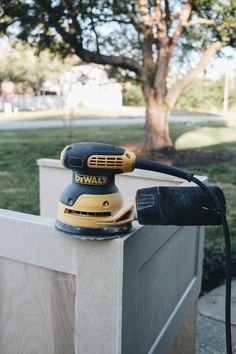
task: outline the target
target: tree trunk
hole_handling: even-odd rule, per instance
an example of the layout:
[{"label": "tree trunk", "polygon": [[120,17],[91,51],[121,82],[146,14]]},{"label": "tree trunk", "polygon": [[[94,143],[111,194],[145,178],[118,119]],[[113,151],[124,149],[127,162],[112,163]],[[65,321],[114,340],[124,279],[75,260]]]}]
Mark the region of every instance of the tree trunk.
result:
[{"label": "tree trunk", "polygon": [[145,146],[148,151],[159,150],[169,150],[171,147],[173,150],[173,144],[169,135],[169,127],[168,122],[169,112],[166,108],[164,104],[164,100],[159,97],[155,97],[155,95],[150,94],[146,99],[146,129],[145,142]]}]

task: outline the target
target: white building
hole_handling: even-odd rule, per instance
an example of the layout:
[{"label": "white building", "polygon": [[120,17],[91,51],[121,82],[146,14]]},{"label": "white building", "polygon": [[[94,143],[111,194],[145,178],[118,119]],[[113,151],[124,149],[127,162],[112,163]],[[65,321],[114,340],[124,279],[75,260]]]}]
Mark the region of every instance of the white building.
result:
[{"label": "white building", "polygon": [[122,86],[113,79],[108,78],[106,71],[100,66],[93,64],[84,65],[72,66],[69,71],[58,74],[57,78],[54,82],[50,81],[45,82],[42,88],[40,96],[35,96],[30,94],[26,95],[5,95],[4,97],[0,97],[0,110],[3,111],[6,104],[11,106],[11,110],[16,109],[20,111],[27,110],[37,110],[59,108],[68,108],[73,109],[78,105],[82,105],[89,108],[115,110],[122,107]]},{"label": "white building", "polygon": [[113,79],[109,79],[105,70],[100,66],[93,64],[74,66],[68,71],[59,75],[57,83],[46,82],[43,88],[44,91],[56,91],[57,95],[61,97],[65,106],[72,108],[80,104],[84,106],[92,108],[115,109],[122,107],[122,86]]}]

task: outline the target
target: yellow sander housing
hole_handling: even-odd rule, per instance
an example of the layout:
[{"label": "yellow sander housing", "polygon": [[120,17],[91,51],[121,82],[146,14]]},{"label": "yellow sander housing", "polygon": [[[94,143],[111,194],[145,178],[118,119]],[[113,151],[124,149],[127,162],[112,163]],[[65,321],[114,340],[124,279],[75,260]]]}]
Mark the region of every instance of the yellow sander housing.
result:
[{"label": "yellow sander housing", "polygon": [[128,206],[123,206],[121,194],[115,184],[114,179],[116,174],[133,171],[135,166],[135,155],[121,148],[106,144],[87,142],[67,145],[61,153],[61,162],[64,167],[73,170],[73,176],[72,183],[65,189],[60,198],[57,213],[56,228],[74,237],[90,239],[107,239],[116,237],[121,234],[127,233],[131,227],[131,223],[134,218],[132,205]]}]

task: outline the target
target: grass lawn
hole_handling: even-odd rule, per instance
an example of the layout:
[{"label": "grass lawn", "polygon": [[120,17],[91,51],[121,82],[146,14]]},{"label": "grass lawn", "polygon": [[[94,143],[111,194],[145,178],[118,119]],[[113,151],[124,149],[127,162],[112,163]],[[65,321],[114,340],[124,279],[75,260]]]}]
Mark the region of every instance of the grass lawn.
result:
[{"label": "grass lawn", "polygon": [[55,158],[59,158],[61,150],[68,144],[72,142],[87,141],[102,141],[110,143],[119,144],[126,142],[136,142],[141,140],[143,136],[143,127],[139,126],[129,127],[107,127],[73,128],[73,130],[63,129],[39,129],[20,131],[4,131],[0,132],[0,208],[10,209],[29,213],[38,214],[39,210],[38,183],[38,168],[35,160],[41,157]]},{"label": "grass lawn", "polygon": [[[90,141],[107,142],[105,143],[118,144],[139,143],[143,140],[144,128],[141,126],[108,127],[73,128],[72,132],[66,129],[44,129],[20,131],[4,131],[0,132],[0,208],[10,209],[35,214],[39,214],[38,175],[38,168],[36,164],[36,159],[44,157],[51,158],[59,158],[60,152],[64,146],[71,142]],[[226,195],[229,225],[231,230],[232,242],[236,247],[236,210],[235,206],[236,198],[236,140],[229,143],[223,143],[216,145],[202,148],[201,151],[214,153],[224,157],[228,157],[230,159],[223,163],[208,164],[203,166],[195,165],[187,168],[193,173],[208,176],[210,184],[217,184],[222,188]],[[206,247],[220,248],[223,247],[223,237],[221,227],[207,227],[206,238]],[[171,135],[174,141],[186,132],[199,130],[204,125],[191,123],[179,123],[170,125]],[[223,127],[224,123],[207,123],[207,127],[219,128]]]}]

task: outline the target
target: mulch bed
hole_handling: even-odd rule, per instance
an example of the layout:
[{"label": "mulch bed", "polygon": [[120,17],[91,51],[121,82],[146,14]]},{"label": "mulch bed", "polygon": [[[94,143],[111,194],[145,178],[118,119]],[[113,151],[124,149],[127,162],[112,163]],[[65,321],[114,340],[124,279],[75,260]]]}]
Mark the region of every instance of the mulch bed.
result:
[{"label": "mulch bed", "polygon": [[144,148],[143,144],[128,144],[124,146],[127,150],[134,152],[138,157],[146,158],[163,163],[175,166],[187,167],[197,165],[205,165],[216,164],[226,162],[232,159],[229,157],[225,156],[215,153],[204,152],[196,149],[192,149],[178,150],[170,149],[164,152],[150,151],[152,152],[147,153]]}]

